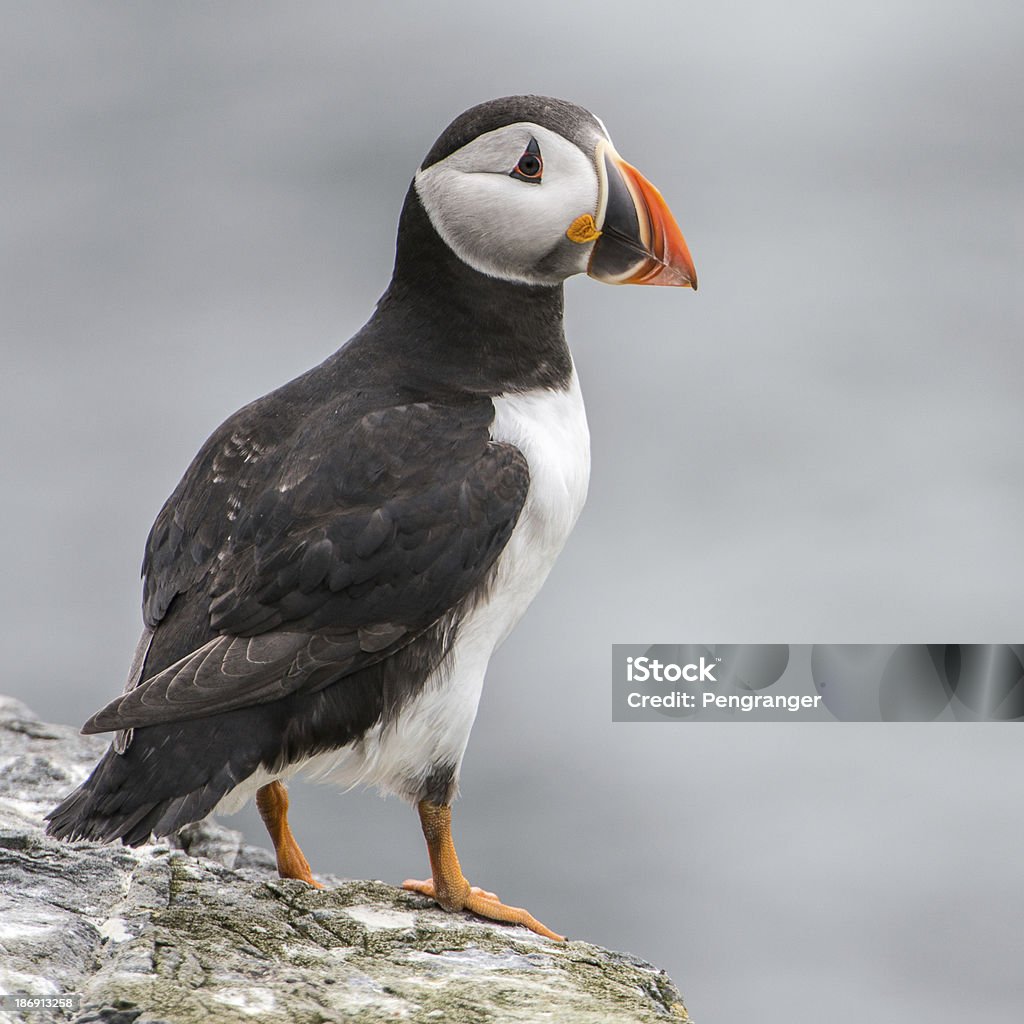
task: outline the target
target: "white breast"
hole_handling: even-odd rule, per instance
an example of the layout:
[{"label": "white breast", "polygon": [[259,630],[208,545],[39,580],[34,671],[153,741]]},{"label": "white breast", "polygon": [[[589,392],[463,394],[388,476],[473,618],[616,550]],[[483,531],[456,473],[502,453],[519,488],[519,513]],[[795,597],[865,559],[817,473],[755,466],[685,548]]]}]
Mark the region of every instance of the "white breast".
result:
[{"label": "white breast", "polygon": [[454,765],[456,779],[477,710],[488,661],[537,594],[576,522],[586,498],[590,465],[589,433],[576,371],[566,391],[539,390],[494,398],[495,416],[490,437],[519,447],[529,464],[530,484],[527,498],[510,540],[498,560],[489,597],[461,621],[446,671],[429,680],[420,694],[406,704],[395,721],[386,727],[374,727],[359,742],[341,750],[326,752],[272,776],[261,771],[234,790],[218,809],[225,814],[237,809],[254,790],[274,777],[286,777],[298,771],[345,786],[368,784],[410,799],[417,799],[417,785],[435,764]]},{"label": "white breast", "polygon": [[494,400],[496,413],[490,436],[495,440],[512,444],[522,451],[529,465],[531,485],[516,528],[497,564],[494,598],[483,612],[499,631],[494,647],[503,640],[541,587],[576,522],[586,498],[590,467],[589,433],[579,383],[574,371],[569,387],[564,393],[541,389],[521,394],[506,395]]}]

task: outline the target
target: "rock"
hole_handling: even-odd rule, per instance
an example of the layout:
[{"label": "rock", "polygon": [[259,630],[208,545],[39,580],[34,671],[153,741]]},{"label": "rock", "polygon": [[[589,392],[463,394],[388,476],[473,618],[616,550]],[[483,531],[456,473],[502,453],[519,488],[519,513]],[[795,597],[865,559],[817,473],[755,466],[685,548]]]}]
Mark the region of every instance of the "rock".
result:
[{"label": "rock", "polygon": [[241,835],[209,821],[185,829],[175,840],[138,848],[54,841],[43,834],[43,815],[85,777],[107,745],[103,739],[81,736],[72,728],[41,723],[23,704],[0,696],[0,991],[38,996],[80,995],[79,1008],[41,1012],[0,1010],[0,1021],[68,1020],[84,1024],[195,1024],[403,1020],[439,1024],[546,1021],[561,1024],[689,1021],[681,997],[665,973],[638,959],[581,942],[554,944],[522,928],[492,924],[468,915],[444,913],[427,899],[379,882],[328,879],[324,891],[276,877],[272,854],[243,844]]}]

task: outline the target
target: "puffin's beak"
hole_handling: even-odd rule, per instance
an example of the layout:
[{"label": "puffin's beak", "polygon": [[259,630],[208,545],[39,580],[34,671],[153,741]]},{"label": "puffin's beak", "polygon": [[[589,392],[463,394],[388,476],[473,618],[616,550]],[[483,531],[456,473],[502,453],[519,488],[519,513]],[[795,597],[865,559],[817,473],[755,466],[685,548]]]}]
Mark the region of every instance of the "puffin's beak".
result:
[{"label": "puffin's beak", "polygon": [[595,225],[600,234],[592,252],[587,271],[590,276],[605,283],[661,285],[697,288],[697,277],[686,242],[678,225],[659,191],[638,171],[619,157],[612,146],[602,140],[597,150],[597,166],[600,183],[600,197]]}]

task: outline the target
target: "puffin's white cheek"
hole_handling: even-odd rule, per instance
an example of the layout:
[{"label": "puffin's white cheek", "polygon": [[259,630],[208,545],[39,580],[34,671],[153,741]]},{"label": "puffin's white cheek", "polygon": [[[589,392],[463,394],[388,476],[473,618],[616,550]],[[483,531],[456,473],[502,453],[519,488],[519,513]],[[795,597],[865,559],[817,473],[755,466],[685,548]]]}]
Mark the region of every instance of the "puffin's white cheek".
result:
[{"label": "puffin's white cheek", "polygon": [[[418,172],[414,181],[417,193],[436,231],[463,262],[488,275],[528,283],[554,284],[586,269],[590,246],[569,242],[565,232],[582,213],[596,214],[599,184],[593,161],[572,143],[539,126],[527,125],[488,133],[444,160]],[[536,141],[543,156],[543,180],[539,183],[518,180],[503,169],[514,165],[529,139]]]},{"label": "puffin's white cheek", "polygon": [[580,214],[593,212],[597,204],[596,187],[592,196],[581,189],[564,189],[522,184],[517,188],[515,182],[487,181],[492,176],[476,175],[451,184],[443,202],[437,202],[437,190],[417,187],[420,197],[436,230],[459,258],[476,269],[491,276],[537,283],[551,283],[586,269],[590,246],[570,243],[565,234],[569,226]]},{"label": "puffin's white cheek", "polygon": [[581,214],[591,212],[596,206],[596,198],[578,194],[577,190],[562,187],[542,186],[523,186],[534,194],[524,195],[510,210],[515,217],[515,222],[508,227],[508,235],[514,242],[516,256],[531,265],[548,253],[555,246],[566,240],[566,232],[571,223]]}]

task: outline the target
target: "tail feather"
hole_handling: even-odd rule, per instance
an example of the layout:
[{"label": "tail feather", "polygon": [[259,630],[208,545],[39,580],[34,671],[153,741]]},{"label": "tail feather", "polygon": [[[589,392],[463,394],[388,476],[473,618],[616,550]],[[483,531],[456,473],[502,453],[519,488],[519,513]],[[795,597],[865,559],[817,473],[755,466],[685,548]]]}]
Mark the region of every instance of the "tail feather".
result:
[{"label": "tail feather", "polygon": [[106,842],[120,841],[128,846],[140,846],[154,837],[166,836],[207,816],[222,798],[256,770],[264,760],[275,761],[273,745],[260,740],[261,730],[253,730],[245,712],[232,712],[207,719],[139,728],[124,754],[110,746],[88,779],[48,814],[47,834],[61,839]]}]

